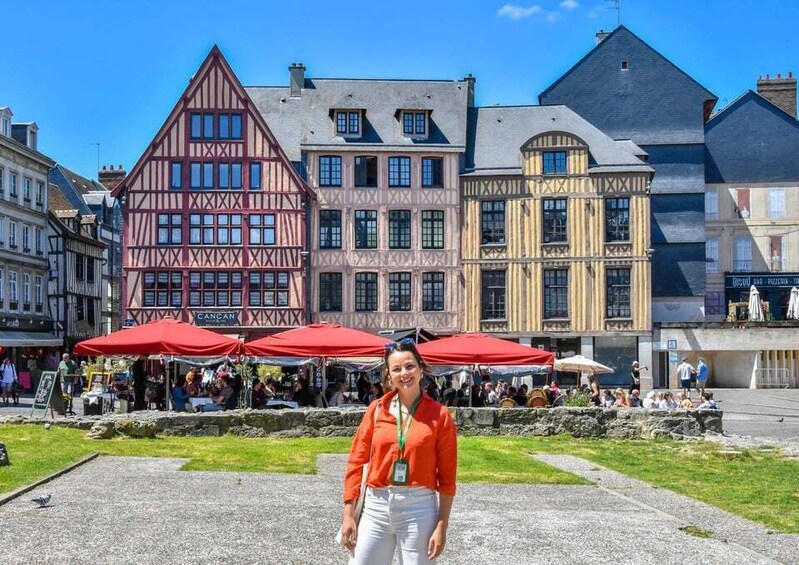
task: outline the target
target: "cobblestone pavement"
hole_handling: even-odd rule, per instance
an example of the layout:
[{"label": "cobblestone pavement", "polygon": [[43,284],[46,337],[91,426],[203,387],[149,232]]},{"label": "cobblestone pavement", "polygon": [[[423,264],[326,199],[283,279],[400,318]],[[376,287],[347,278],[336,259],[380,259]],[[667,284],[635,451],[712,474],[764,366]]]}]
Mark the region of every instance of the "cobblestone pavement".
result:
[{"label": "cobblestone pavement", "polygon": [[[346,564],[348,555],[332,541],[341,513],[340,495],[345,456],[324,456],[319,458],[319,472],[316,476],[232,473],[180,472],[181,460],[101,457],[0,508],[0,564],[59,563],[185,563]],[[504,564],[601,563],[638,564],[652,560],[665,564],[737,564],[796,563],[798,536],[768,536],[761,527],[680,496],[641,486],[619,475],[574,458],[547,461],[597,481],[600,486],[462,485],[456,498],[449,538],[441,564]],[[713,537],[705,539],[687,534],[681,528],[692,525],[711,531]],[[29,499],[47,492],[53,496],[49,507],[39,509]],[[766,551],[770,539],[781,548],[781,552]],[[738,527],[745,535],[732,537]]]}]

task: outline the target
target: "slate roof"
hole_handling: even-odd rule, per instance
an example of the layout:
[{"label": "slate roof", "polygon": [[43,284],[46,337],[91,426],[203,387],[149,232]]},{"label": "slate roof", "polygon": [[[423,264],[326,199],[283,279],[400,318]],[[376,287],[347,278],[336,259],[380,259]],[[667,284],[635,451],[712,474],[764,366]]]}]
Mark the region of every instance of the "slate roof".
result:
[{"label": "slate roof", "polygon": [[705,127],[705,179],[707,183],[759,182],[799,182],[799,122],[767,99],[750,90],[713,116]]},{"label": "slate roof", "polygon": [[[300,97],[290,97],[290,87],[246,87],[247,92],[291,161],[300,162],[302,148],[360,148],[378,150],[393,148],[409,151],[419,148],[426,149],[465,151],[466,142],[466,114],[468,90],[468,81],[348,79],[306,78]],[[362,138],[347,138],[336,135],[330,111],[334,109],[365,109]],[[402,136],[396,110],[430,110],[429,136],[423,140]]]},{"label": "slate roof", "polygon": [[103,185],[95,181],[87,179],[68,169],[62,165],[58,164],[50,172],[48,177],[50,182],[58,186],[65,199],[71,204],[73,208],[79,210],[82,215],[92,214],[83,195],[102,191],[107,192]]},{"label": "slate roof", "polygon": [[[639,145],[684,143],[701,143],[703,138],[703,125],[717,99],[713,94],[624,26],[619,26],[563,75],[539,95],[540,104],[565,104],[613,138],[629,138]],[[621,69],[621,61],[627,61],[628,69]]]},{"label": "slate roof", "polygon": [[531,138],[544,132],[561,131],[573,134],[582,139],[588,146],[592,158],[588,172],[653,171],[653,169],[636,157],[631,150],[633,143],[615,141],[566,106],[492,106],[488,107],[470,108],[468,112],[468,131],[469,143],[466,158],[466,175],[509,174],[521,174],[521,146]]}]

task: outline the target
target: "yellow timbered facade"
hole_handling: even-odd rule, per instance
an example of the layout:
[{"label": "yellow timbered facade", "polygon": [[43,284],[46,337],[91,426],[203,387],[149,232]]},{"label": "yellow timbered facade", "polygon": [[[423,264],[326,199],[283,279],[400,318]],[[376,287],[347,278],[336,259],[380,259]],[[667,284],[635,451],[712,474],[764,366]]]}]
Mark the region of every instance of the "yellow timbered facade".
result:
[{"label": "yellow timbered facade", "polygon": [[471,109],[469,124],[474,130],[475,150],[467,156],[467,170],[462,176],[462,252],[465,286],[464,330],[490,333],[557,352],[561,357],[582,352],[614,368],[617,382],[626,380],[632,360],[651,357],[651,297],[649,184],[653,171],[641,158],[646,155],[630,141],[614,141],[566,107],[548,107],[496,107]]}]

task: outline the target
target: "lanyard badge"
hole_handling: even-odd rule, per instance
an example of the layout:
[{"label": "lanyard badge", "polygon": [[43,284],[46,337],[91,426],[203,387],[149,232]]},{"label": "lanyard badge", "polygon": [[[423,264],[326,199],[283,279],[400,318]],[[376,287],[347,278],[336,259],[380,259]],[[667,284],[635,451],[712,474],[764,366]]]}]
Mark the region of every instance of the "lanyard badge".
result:
[{"label": "lanyard badge", "polygon": [[409,472],[409,466],[408,462],[404,457],[404,449],[409,429],[414,415],[422,398],[420,394],[413,403],[409,412],[409,416],[405,426],[402,425],[402,407],[400,402],[397,421],[397,433],[399,449],[399,459],[394,462],[392,470],[392,483],[396,485],[403,485],[408,482]]}]

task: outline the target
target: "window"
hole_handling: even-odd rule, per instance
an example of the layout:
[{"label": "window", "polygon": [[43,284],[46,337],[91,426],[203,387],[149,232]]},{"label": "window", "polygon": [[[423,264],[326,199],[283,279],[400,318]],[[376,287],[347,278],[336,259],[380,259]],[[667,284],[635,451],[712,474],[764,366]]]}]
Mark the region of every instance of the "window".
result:
[{"label": "window", "polygon": [[629,225],[630,221],[629,208],[629,198],[609,198],[605,200],[605,238],[607,242],[622,241],[630,241],[630,234]]},{"label": "window", "polygon": [[421,243],[422,249],[444,249],[444,211],[440,210],[422,210],[422,241]]},{"label": "window", "polygon": [[95,313],[95,299],[91,297],[86,297],[86,319],[89,325],[94,326],[96,322]]},{"label": "window", "polygon": [[706,189],[705,196],[705,216],[706,220],[714,220],[718,218],[718,193],[716,189]]},{"label": "window", "polygon": [[9,228],[8,241],[10,249],[16,249],[17,245],[17,223],[10,220],[9,224]]},{"label": "window", "polygon": [[235,163],[219,163],[218,170],[219,174],[218,185],[219,189],[232,189],[237,190],[242,188],[242,164],[233,162]]},{"label": "window", "polygon": [[3,167],[0,167],[0,196],[2,196],[4,192],[4,184],[5,172]]},{"label": "window", "polygon": [[377,273],[366,272],[368,273],[355,273],[355,311],[377,311]]},{"label": "window", "polygon": [[781,188],[771,188],[768,192],[768,214],[769,218],[783,218],[785,215],[785,190]]},{"label": "window", "polygon": [[422,158],[422,187],[427,188],[436,188],[443,187],[443,158]]},{"label": "window", "polygon": [[158,214],[158,245],[182,245],[182,214]]},{"label": "window", "polygon": [[[43,277],[37,275],[34,279],[34,290],[35,310],[39,313],[43,312]],[[2,277],[0,273],[0,286],[2,286]],[[0,293],[0,303],[2,303],[2,296]]]},{"label": "window", "polygon": [[143,307],[158,307],[162,308],[166,307],[179,308],[182,306],[182,273],[179,271],[161,271],[157,272],[145,272],[143,275]]},{"label": "window", "polygon": [[9,271],[9,295],[10,309],[15,311],[18,307],[18,273],[15,271]]},{"label": "window", "polygon": [[345,135],[350,134],[360,134],[360,112],[356,111],[336,111],[336,130],[337,134]]},{"label": "window", "polygon": [[442,272],[426,272],[422,274],[422,307],[423,311],[444,311],[444,278],[445,274]]},{"label": "window", "polygon": [[545,199],[542,201],[543,213],[543,243],[562,243],[567,241],[567,199]]},{"label": "window", "polygon": [[505,286],[506,272],[503,270],[484,270],[482,274],[481,286],[482,310],[481,315],[483,319],[506,319],[506,307]]},{"label": "window", "polygon": [[483,245],[490,244],[505,244],[505,201],[483,201],[481,205],[481,242]]},{"label": "window", "polygon": [[545,269],[543,281],[544,289],[544,304],[543,319],[563,319],[568,318],[568,269]]},{"label": "window", "polygon": [[410,179],[411,178],[410,171],[411,160],[410,157],[404,156],[388,157],[389,177],[389,187],[410,187],[411,184]]},{"label": "window", "polygon": [[341,249],[342,245],[342,240],[341,233],[342,229],[341,220],[341,210],[319,210],[319,245],[320,249]]},{"label": "window", "polygon": [[30,203],[32,198],[32,179],[25,177],[23,179],[23,201],[26,203]]},{"label": "window", "polygon": [[31,252],[30,233],[30,227],[26,225],[23,225],[22,232],[23,252],[27,254]]},{"label": "window", "polygon": [[622,60],[620,65],[620,69],[623,70],[629,70],[629,64],[627,60]]},{"label": "window", "polygon": [[719,268],[718,243],[719,243],[717,238],[708,238],[706,241],[706,273],[717,273]]},{"label": "window", "polygon": [[12,172],[9,176],[9,197],[16,200],[18,198],[17,187],[17,174]]},{"label": "window", "polygon": [[377,249],[377,211],[373,210],[355,210],[355,249]]},{"label": "window", "polygon": [[735,248],[734,271],[741,272],[747,272],[752,270],[752,239],[748,236],[736,236],[734,242]]},{"label": "window", "polygon": [[189,272],[189,306],[194,307],[204,306],[209,307],[217,306],[238,308],[242,306],[243,276],[241,272],[195,272]]},{"label": "window", "polygon": [[189,241],[190,245],[212,245],[214,242],[214,216],[211,214],[190,214]]},{"label": "window", "polygon": [[342,163],[340,156],[319,156],[319,186],[340,187],[341,185]]},{"label": "window", "polygon": [[88,283],[95,283],[95,260],[91,257],[86,257],[86,279]]},{"label": "window", "polygon": [[342,111],[336,113],[336,132],[339,134],[347,134],[347,113]]},{"label": "window", "polygon": [[214,163],[206,163],[192,162],[190,165],[190,188],[195,190],[202,189],[214,189]]},{"label": "window", "polygon": [[[43,210],[44,200],[44,183],[40,181],[37,181],[36,188],[36,197],[35,206],[37,210]],[[2,183],[0,180],[0,193],[2,193]],[[0,177],[2,173],[0,169]]]},{"label": "window", "polygon": [[2,249],[5,245],[5,220],[1,215],[0,217],[0,249]]},{"label": "window", "polygon": [[77,321],[83,321],[85,318],[85,297],[77,297],[75,302],[76,318]]},{"label": "window", "polygon": [[23,311],[30,311],[31,307],[31,281],[29,273],[23,273]]},{"label": "window", "polygon": [[411,311],[411,272],[389,273],[389,311]]},{"label": "window", "polygon": [[274,245],[276,242],[276,218],[275,214],[250,214],[249,219],[249,245]]},{"label": "window", "polygon": [[606,270],[606,281],[607,305],[606,314],[607,318],[631,318],[630,283],[630,274],[631,270],[628,268],[612,268]]},{"label": "window", "polygon": [[411,245],[411,214],[410,210],[389,210],[389,249],[410,249]]},{"label": "window", "polygon": [[170,190],[180,190],[182,187],[182,163],[178,162],[172,162],[170,170]]},{"label": "window", "polygon": [[723,292],[708,292],[705,297],[705,314],[711,316],[718,315],[725,316],[725,296]]},{"label": "window", "polygon": [[252,190],[257,190],[262,188],[261,182],[262,182],[261,175],[262,177],[262,167],[260,162],[250,162],[249,179],[249,188]]},{"label": "window", "polygon": [[214,114],[210,113],[200,114],[202,113],[192,113],[190,119],[190,135],[191,139],[214,139]]},{"label": "window", "polygon": [[378,179],[378,158],[374,156],[356,156],[354,160],[354,183],[355,187],[364,188],[373,188],[377,187]]},{"label": "window", "polygon": [[542,170],[544,175],[563,175],[567,174],[567,151],[547,151],[543,153],[543,166]]},{"label": "window", "polygon": [[75,279],[79,281],[85,281],[85,257],[80,254],[75,254]]},{"label": "window", "polygon": [[268,271],[266,272],[252,272],[248,274],[249,306],[254,307],[287,307],[289,304],[289,272],[278,272]]},{"label": "window", "polygon": [[749,219],[751,211],[750,200],[750,192],[748,188],[735,189],[736,204],[735,211],[736,217],[743,219]]},{"label": "window", "polygon": [[4,281],[4,268],[0,268],[0,309],[2,309],[4,305],[5,294]]},{"label": "window", "polygon": [[0,133],[5,136],[9,138],[9,130],[10,122],[9,118],[3,116],[0,122]]},{"label": "window", "polygon": [[425,112],[403,112],[403,133],[406,135],[426,135],[427,127],[427,117]]},{"label": "window", "polygon": [[320,312],[340,312],[342,309],[342,273],[320,273],[319,278],[319,308]]},{"label": "window", "polygon": [[242,245],[242,214],[219,214],[216,218],[217,222],[216,237],[216,243],[219,245]]},{"label": "window", "polygon": [[242,127],[242,114],[238,113],[228,114],[219,114],[218,127],[218,137],[223,140],[230,139],[238,140],[243,138]]},{"label": "window", "polygon": [[774,272],[784,271],[786,266],[785,264],[787,256],[787,237],[779,236],[769,236],[771,250],[770,257],[770,270]]}]

